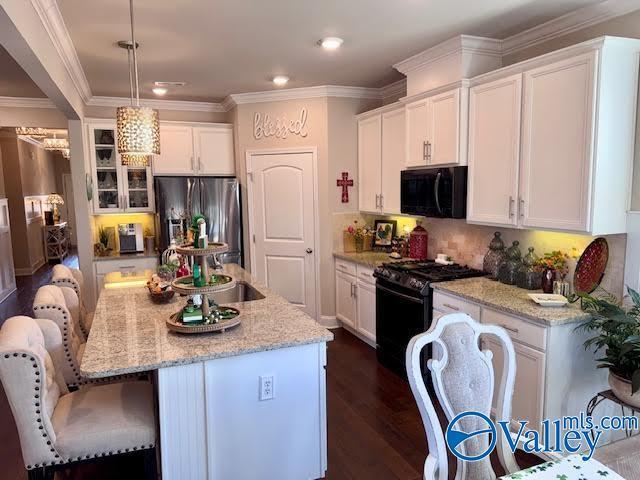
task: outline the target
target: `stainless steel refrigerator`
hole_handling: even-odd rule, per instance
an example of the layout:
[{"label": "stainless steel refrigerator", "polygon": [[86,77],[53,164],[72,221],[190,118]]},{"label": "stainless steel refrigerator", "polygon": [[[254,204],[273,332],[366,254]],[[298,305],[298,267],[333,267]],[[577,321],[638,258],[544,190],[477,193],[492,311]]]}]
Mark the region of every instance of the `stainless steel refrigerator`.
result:
[{"label": "stainless steel refrigerator", "polygon": [[207,218],[209,241],[222,242],[229,244],[229,252],[219,256],[222,263],[236,263],[243,266],[242,227],[240,186],[235,178],[223,177],[154,177],[157,230],[160,234],[160,251],[163,252],[167,247],[179,228],[183,230],[190,223],[192,215],[201,214]]}]

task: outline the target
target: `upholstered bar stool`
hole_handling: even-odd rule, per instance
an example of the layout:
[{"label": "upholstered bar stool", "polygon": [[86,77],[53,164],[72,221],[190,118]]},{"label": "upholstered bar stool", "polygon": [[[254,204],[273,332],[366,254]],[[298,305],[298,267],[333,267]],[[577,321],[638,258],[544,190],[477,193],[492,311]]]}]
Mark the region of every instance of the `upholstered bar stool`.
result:
[{"label": "upholstered bar stool", "polygon": [[71,268],[61,264],[58,264],[53,267],[51,284],[63,287],[68,287],[74,290],[79,299],[79,314],[78,319],[79,331],[77,332],[83,336],[86,341],[93,321],[93,313],[87,311],[84,302],[83,294],[84,284],[83,274],[80,270]]},{"label": "upholstered bar stool", "polygon": [[0,377],[18,429],[23,457],[30,480],[52,479],[55,470],[94,458],[142,451],[145,457],[146,478],[156,480],[155,444],[156,438],[153,393],[150,382],[129,382],[89,387],[69,393],[52,359],[64,353],[62,336],[57,325],[50,320],[25,317],[14,317],[7,319],[0,331]]}]

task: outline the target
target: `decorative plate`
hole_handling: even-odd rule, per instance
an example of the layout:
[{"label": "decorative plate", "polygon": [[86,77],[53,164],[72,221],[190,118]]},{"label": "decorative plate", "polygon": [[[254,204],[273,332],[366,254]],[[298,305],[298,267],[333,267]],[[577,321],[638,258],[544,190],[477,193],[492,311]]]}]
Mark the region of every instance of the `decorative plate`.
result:
[{"label": "decorative plate", "polygon": [[528,296],[536,303],[541,306],[548,307],[559,307],[567,305],[568,301],[567,298],[562,295],[556,294],[529,293]]},{"label": "decorative plate", "polygon": [[223,310],[229,314],[229,318],[224,318],[217,323],[205,324],[184,324],[180,319],[181,311],[173,314],[170,318],[166,320],[166,324],[169,330],[180,333],[184,333],[191,334],[198,333],[223,332],[228,329],[235,327],[241,323],[240,316],[240,311],[231,307],[219,307],[220,310]]},{"label": "decorative plate", "polygon": [[573,279],[574,289],[576,293],[591,293],[598,287],[603,277],[608,262],[609,254],[609,248],[606,239],[599,237],[594,240],[590,243],[582,254],[577,263]]}]

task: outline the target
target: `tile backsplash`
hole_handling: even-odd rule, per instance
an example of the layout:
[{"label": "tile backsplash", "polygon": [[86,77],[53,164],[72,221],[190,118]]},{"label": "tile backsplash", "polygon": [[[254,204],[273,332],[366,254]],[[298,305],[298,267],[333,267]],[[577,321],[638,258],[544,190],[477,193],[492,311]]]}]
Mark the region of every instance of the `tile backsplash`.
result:
[{"label": "tile backsplash", "polygon": [[[449,255],[458,263],[481,269],[484,256],[495,231],[500,231],[507,248],[515,240],[519,241],[521,250],[524,256],[530,246],[535,247],[535,253],[540,256],[552,250],[561,250],[571,255],[569,279],[572,278],[577,259],[594,237],[587,235],[582,235],[543,231],[500,228],[469,224],[465,220],[449,219],[421,218],[422,224],[429,232],[429,258],[434,258],[438,252]],[[619,297],[623,294],[623,286],[626,245],[626,234],[605,236],[609,245],[609,260],[602,284],[603,288]],[[334,215],[334,250],[338,251],[342,250],[342,231],[355,220],[370,225],[378,218],[390,218],[398,221],[398,234],[415,226],[417,218],[413,217],[398,216],[384,217],[355,212]]]}]

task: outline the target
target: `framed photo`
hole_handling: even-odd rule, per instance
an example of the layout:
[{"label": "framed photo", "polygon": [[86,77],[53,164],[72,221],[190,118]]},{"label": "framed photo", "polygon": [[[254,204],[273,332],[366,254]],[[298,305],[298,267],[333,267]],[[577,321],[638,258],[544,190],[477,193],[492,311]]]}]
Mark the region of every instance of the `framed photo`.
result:
[{"label": "framed photo", "polygon": [[374,229],[374,247],[391,247],[393,238],[395,237],[396,233],[397,222],[394,220],[375,220]]}]

